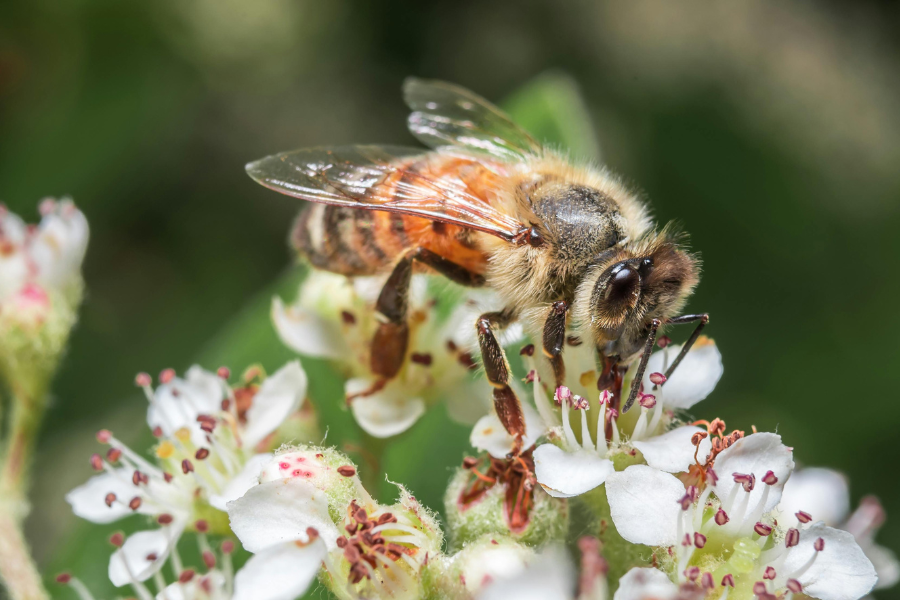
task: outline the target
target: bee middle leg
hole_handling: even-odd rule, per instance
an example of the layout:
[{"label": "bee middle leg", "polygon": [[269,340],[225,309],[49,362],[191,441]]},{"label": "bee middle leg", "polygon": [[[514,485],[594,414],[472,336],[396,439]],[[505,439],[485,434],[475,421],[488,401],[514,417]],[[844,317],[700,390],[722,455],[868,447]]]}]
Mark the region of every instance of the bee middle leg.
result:
[{"label": "bee middle leg", "polygon": [[348,397],[348,401],[358,397],[372,394],[383,388],[387,382],[398,374],[402,367],[407,353],[409,340],[409,328],[407,320],[409,306],[408,297],[414,262],[419,262],[430,267],[442,275],[459,284],[473,287],[484,285],[484,277],[450,261],[425,248],[417,247],[406,253],[396,264],[382,288],[375,305],[376,314],[380,322],[372,341],[370,355],[370,369],[377,378],[376,382],[368,389]]},{"label": "bee middle leg", "polygon": [[495,411],[506,431],[515,438],[512,455],[517,456],[521,453],[525,428],[524,416],[520,401],[510,386],[511,370],[504,351],[495,334],[494,328],[504,328],[514,320],[513,311],[505,310],[483,314],[477,319],[476,327],[486,378],[493,388],[493,396]]},{"label": "bee middle leg", "polygon": [[542,345],[545,356],[549,359],[553,369],[556,387],[563,385],[565,377],[565,368],[562,355],[566,337],[566,326],[569,304],[565,301],[557,301],[552,304],[543,328]]}]

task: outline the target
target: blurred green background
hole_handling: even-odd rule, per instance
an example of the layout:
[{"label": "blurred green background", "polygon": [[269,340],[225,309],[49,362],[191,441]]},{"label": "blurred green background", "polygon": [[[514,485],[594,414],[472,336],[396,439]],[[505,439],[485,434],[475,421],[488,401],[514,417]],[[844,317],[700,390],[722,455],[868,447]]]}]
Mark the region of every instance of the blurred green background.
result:
[{"label": "blurred green background", "polygon": [[[226,363],[237,370],[258,360],[272,370],[290,357],[264,321],[273,284],[293,263],[284,240],[298,203],[255,185],[243,172],[243,163],[276,151],[315,145],[363,142],[411,144],[399,85],[408,74],[456,81],[497,102],[538,76],[567,96],[572,81],[581,89],[591,126],[562,132],[587,154],[596,135],[605,162],[647,193],[659,220],[680,219],[704,259],[703,280],[688,309],[712,313],[710,328],[723,353],[727,371],[717,390],[696,412],[725,419],[730,427],[778,429],[802,463],[838,468],[851,475],[853,499],[874,492],[890,513],[880,540],[900,551],[900,481],[897,476],[900,372],[896,302],[900,291],[900,50],[897,35],[900,13],[894,3],[670,2],[646,0],[560,3],[550,0],[421,3],[289,0],[158,0],[151,2],[35,0],[4,4],[0,24],[0,200],[33,221],[40,197],[71,194],[90,219],[92,237],[85,268],[88,293],[40,443],[28,535],[48,575],[66,567],[85,577],[101,598],[115,595],[105,580],[105,537],[72,517],[62,495],[87,477],[94,430],[105,425],[127,440],[142,440],[145,406],[131,384],[136,371]],[[439,509],[443,484],[467,447],[468,429],[451,423],[438,407],[388,450],[388,476],[405,483],[425,502]],[[358,430],[341,407],[339,383],[323,363],[303,361],[313,378],[312,397],[335,444],[360,440]],[[527,121],[531,107],[519,95],[507,104]],[[562,130],[581,117],[563,100]],[[293,282],[274,283],[292,297]],[[881,598],[899,598],[897,589],[877,594]]]}]

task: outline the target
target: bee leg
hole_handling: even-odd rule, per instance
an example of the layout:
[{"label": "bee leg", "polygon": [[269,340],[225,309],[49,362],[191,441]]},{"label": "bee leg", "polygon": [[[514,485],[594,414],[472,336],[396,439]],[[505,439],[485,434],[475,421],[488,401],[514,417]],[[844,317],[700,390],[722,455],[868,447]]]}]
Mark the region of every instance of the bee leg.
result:
[{"label": "bee leg", "polygon": [[484,276],[473,272],[425,248],[419,247],[412,252],[413,259],[431,268],[445,277],[458,284],[470,287],[480,287],[485,284],[485,280]]},{"label": "bee leg", "polygon": [[668,379],[672,374],[685,356],[690,350],[709,321],[709,315],[705,313],[703,314],[685,315],[666,320],[666,324],[674,324],[689,323],[699,321],[697,326],[692,333],[673,362],[669,367],[664,375]]},{"label": "bee leg", "polygon": [[381,321],[372,340],[370,366],[372,373],[380,379],[371,388],[353,396],[365,396],[382,389],[387,381],[395,377],[402,367],[407,352],[409,340],[409,328],[407,323],[408,303],[408,296],[414,261],[421,262],[450,279],[463,285],[474,286],[484,285],[484,277],[468,270],[424,248],[415,248],[404,255],[397,263],[383,286],[376,303],[377,315]]},{"label": "bee leg", "polygon": [[376,315],[380,323],[371,343],[370,362],[371,372],[385,382],[395,377],[401,368],[407,352],[409,337],[409,328],[407,323],[408,303],[408,296],[413,264],[413,253],[407,253],[397,263],[383,286],[376,302]]},{"label": "bee leg", "polygon": [[504,327],[512,321],[514,315],[509,310],[482,314],[478,319],[476,325],[483,363],[487,379],[494,389],[493,394],[494,404],[497,415],[504,427],[515,439],[512,455],[518,456],[521,452],[525,428],[524,416],[519,400],[509,385],[511,371],[503,349],[496,337],[493,327]]},{"label": "bee leg", "polygon": [[651,324],[649,335],[648,335],[643,349],[638,367],[632,380],[629,396],[622,410],[623,413],[627,412],[633,404],[640,388],[643,377],[657,334],[658,329],[662,323],[660,319],[652,319]]},{"label": "bee leg", "polygon": [[551,363],[554,372],[556,387],[563,385],[565,377],[565,367],[562,358],[562,352],[564,348],[567,316],[569,305],[567,301],[558,301],[553,303],[543,328],[543,351]]},{"label": "bee leg", "polygon": [[[679,353],[664,375],[668,379],[694,344],[709,321],[709,314],[702,314],[684,315],[665,320],[665,324],[685,324],[699,321],[699,323],[683,346]],[[623,409],[625,413],[632,405],[637,395],[656,336],[660,321],[656,319],[652,322],[650,335],[648,335],[638,368],[632,381],[630,395]]]}]

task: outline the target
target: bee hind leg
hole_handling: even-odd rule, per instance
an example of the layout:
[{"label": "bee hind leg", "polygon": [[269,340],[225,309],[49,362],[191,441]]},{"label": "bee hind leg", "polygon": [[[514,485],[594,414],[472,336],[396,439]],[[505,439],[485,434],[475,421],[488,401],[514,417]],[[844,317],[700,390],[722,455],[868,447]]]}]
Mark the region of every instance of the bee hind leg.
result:
[{"label": "bee hind leg", "polygon": [[370,362],[370,369],[377,379],[371,387],[348,397],[348,402],[357,397],[370,395],[384,388],[387,382],[396,376],[402,368],[407,353],[409,341],[409,328],[407,320],[409,306],[408,297],[414,262],[419,262],[426,265],[455,282],[470,286],[479,286],[484,284],[484,277],[468,270],[424,248],[418,247],[407,252],[396,264],[381,290],[375,306],[380,323],[371,343]]},{"label": "bee hind leg", "polygon": [[505,354],[494,332],[494,327],[503,328],[513,321],[514,314],[510,311],[484,313],[477,319],[476,326],[486,377],[493,388],[493,398],[496,413],[507,432],[514,437],[514,446],[511,454],[515,456],[521,454],[525,429],[525,422],[520,401],[509,385],[511,371]]}]

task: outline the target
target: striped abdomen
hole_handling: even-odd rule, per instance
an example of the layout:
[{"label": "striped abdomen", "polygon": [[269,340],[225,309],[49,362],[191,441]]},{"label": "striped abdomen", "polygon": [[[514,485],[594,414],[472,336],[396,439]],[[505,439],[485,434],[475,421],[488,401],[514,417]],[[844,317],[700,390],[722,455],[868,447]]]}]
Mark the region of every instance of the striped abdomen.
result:
[{"label": "striped abdomen", "polygon": [[[313,204],[302,212],[295,225],[292,235],[292,243],[315,267],[346,275],[371,275],[387,270],[406,249],[424,247],[476,273],[484,274],[487,264],[487,257],[478,243],[479,233],[469,229],[420,217],[383,211],[335,205]],[[437,166],[432,158],[427,163],[423,161],[419,173],[427,169],[430,176],[438,176],[433,170],[453,171],[454,175],[459,176],[460,160],[451,159]],[[466,161],[462,166],[480,171],[476,163]],[[393,185],[387,180],[378,192],[383,194],[385,188]],[[407,166],[407,170],[414,170],[418,166],[414,163]]]}]

